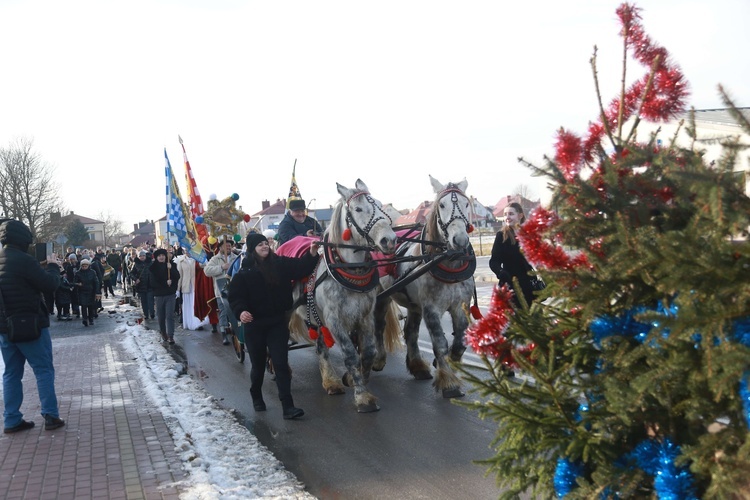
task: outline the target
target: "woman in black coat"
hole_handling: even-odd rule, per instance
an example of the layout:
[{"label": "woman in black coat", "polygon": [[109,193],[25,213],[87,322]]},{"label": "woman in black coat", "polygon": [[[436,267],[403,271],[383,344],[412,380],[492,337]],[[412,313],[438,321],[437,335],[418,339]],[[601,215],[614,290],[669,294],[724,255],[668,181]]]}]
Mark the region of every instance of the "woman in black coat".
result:
[{"label": "woman in black coat", "polygon": [[274,367],[279,396],[283,409],[283,419],[294,419],[304,415],[304,410],[295,407],[291,393],[291,375],[288,365],[288,343],[289,339],[288,314],[292,307],[292,281],[301,279],[311,274],[317,262],[317,241],[311,243],[310,252],[299,258],[282,257],[273,253],[265,236],[261,234],[249,234],[246,241],[249,255],[243,260],[241,270],[231,279],[228,298],[233,313],[243,324],[245,344],[248,348],[251,362],[251,394],[255,411],[267,410],[261,392],[267,356],[271,357]]},{"label": "woman in black coat", "polygon": [[153,254],[154,260],[146,271],[140,276],[148,275],[148,281],[152,286],[160,333],[163,341],[174,344],[174,320],[176,293],[180,275],[177,269],[168,258],[168,252],[164,249],[158,249]]},{"label": "woman in black coat", "polygon": [[81,313],[83,318],[82,322],[84,326],[93,325],[96,312],[96,308],[97,300],[100,299],[101,284],[97,274],[91,267],[91,263],[88,258],[80,261],[80,269],[75,273],[74,283],[77,287],[79,294],[79,303],[81,307]]},{"label": "woman in black coat", "polygon": [[[526,302],[530,305],[535,297],[529,272],[533,269],[522,253],[515,235],[515,231],[526,219],[520,203],[513,202],[504,208],[505,227],[497,233],[493,246],[489,265],[491,270],[496,274],[500,285],[508,284],[513,290],[514,286],[513,279],[517,279]],[[520,302],[517,297],[519,290],[515,290],[516,294],[512,297],[515,305],[520,306]]]}]

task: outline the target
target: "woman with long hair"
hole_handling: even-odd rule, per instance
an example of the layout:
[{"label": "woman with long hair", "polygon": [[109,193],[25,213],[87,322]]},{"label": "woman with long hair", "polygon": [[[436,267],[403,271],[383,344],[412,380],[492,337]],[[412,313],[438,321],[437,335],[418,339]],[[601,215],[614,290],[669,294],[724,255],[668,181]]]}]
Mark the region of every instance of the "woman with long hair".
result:
[{"label": "woman with long hair", "polygon": [[245,342],[251,362],[251,394],[255,411],[265,411],[267,407],[261,395],[267,356],[271,358],[276,376],[279,398],[282,404],[284,419],[295,419],[304,415],[304,411],[294,406],[291,390],[291,375],[288,363],[288,344],[290,333],[288,327],[288,313],[292,307],[292,281],[301,279],[311,274],[317,262],[318,240],[312,241],[308,252],[299,258],[279,256],[273,252],[266,237],[257,233],[249,233],[246,239],[247,255],[243,260],[240,271],[230,281],[228,299],[233,312],[243,325]]},{"label": "woman with long hair", "polygon": [[530,305],[535,298],[529,272],[533,269],[522,253],[515,235],[517,230],[526,219],[523,209],[519,203],[513,202],[506,206],[503,213],[505,224],[501,231],[496,234],[489,263],[491,270],[496,274],[500,285],[508,284],[516,293],[513,298],[515,304],[520,307],[520,302],[517,297],[520,291],[516,289],[513,280],[517,279],[526,302]]}]

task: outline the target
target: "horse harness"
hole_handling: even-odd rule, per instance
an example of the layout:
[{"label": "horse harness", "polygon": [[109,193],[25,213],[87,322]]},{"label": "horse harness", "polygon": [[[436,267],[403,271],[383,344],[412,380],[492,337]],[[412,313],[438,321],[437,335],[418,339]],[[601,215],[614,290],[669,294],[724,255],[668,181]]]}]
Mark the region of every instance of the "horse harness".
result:
[{"label": "horse harness", "polygon": [[443,199],[441,198],[450,192],[451,198],[451,213],[448,221],[444,222],[440,214],[440,210],[437,210],[437,219],[438,225],[443,233],[444,238],[448,240],[448,226],[454,221],[458,219],[462,220],[466,226],[467,232],[470,232],[471,225],[467,216],[463,211],[458,202],[458,194],[465,195],[461,189],[454,183],[448,183],[445,189],[440,194],[439,199]]},{"label": "horse harness", "polygon": [[[347,208],[346,220],[347,226],[353,226],[357,231],[359,235],[366,239],[366,240],[371,247],[376,247],[375,243],[369,235],[370,230],[374,227],[375,224],[381,220],[388,220],[390,225],[392,225],[392,219],[378,205],[368,192],[364,191],[360,191],[349,197],[346,201],[346,210]],[[352,200],[361,196],[365,196],[365,198],[373,208],[372,216],[364,228],[360,228],[351,215],[349,205]],[[378,211],[381,215],[378,215]]]}]

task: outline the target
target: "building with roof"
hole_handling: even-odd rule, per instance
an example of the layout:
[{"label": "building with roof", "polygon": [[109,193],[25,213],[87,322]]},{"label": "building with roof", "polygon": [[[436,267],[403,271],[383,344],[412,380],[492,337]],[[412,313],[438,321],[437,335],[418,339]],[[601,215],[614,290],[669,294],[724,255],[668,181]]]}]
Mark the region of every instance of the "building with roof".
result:
[{"label": "building with roof", "polygon": [[[750,177],[746,174],[750,166],[750,134],[746,133],[732,115],[729,108],[718,108],[716,109],[703,109],[694,111],[697,142],[696,147],[705,150],[704,158],[709,162],[718,160],[722,154],[722,144],[734,139],[749,147],[739,153],[739,159],[734,170],[744,177],[746,193],[750,194]],[[686,112],[667,123],[663,124],[641,123],[639,127],[639,138],[645,141],[647,137],[642,134],[650,134],[661,127],[660,137],[662,141],[667,141],[674,137],[682,121],[687,124],[690,118],[690,112]],[[685,147],[689,146],[691,139],[683,130],[677,137],[677,143]],[[737,111],[750,123],[750,107],[739,107]]]},{"label": "building with roof", "polygon": [[495,219],[503,221],[503,211],[510,203],[515,202],[519,203],[523,209],[525,214],[528,216],[532,210],[541,205],[541,201],[539,199],[535,201],[530,200],[518,194],[514,195],[507,195],[503,197],[496,203],[492,209],[492,213]]},{"label": "building with roof", "polygon": [[71,210],[68,214],[63,216],[60,212],[54,212],[50,214],[50,224],[57,228],[59,232],[54,239],[60,246],[67,244],[67,238],[64,234],[66,228],[70,222],[77,220],[81,222],[86,229],[91,242],[90,247],[93,248],[98,245],[104,244],[105,240],[105,222],[80,215]]},{"label": "building with roof", "polygon": [[254,229],[260,232],[270,229],[276,230],[279,224],[286,214],[286,199],[278,199],[272,204],[267,200],[261,201],[262,209],[251,216],[249,222],[245,223],[242,234],[246,234],[250,229]]}]

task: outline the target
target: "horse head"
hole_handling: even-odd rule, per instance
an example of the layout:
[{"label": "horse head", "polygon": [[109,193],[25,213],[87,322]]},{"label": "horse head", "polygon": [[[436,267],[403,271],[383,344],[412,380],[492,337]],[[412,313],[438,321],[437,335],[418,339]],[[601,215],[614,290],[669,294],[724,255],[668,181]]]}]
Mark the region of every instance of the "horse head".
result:
[{"label": "horse head", "polygon": [[392,228],[392,220],[385,212],[377,201],[371,196],[367,187],[363,181],[357,179],[355,188],[351,189],[337,183],[337,189],[342,198],[339,204],[343,214],[339,219],[339,229],[342,234],[350,235],[353,243],[365,246],[371,246],[386,254],[394,253],[396,246],[396,235]]},{"label": "horse head", "polygon": [[469,218],[470,214],[470,201],[464,192],[468,184],[465,178],[457,183],[450,182],[444,185],[430,175],[430,180],[436,197],[426,221],[427,238],[433,240],[441,240],[445,242],[449,250],[457,250],[462,251],[467,249],[470,243],[469,234],[472,229]]}]

